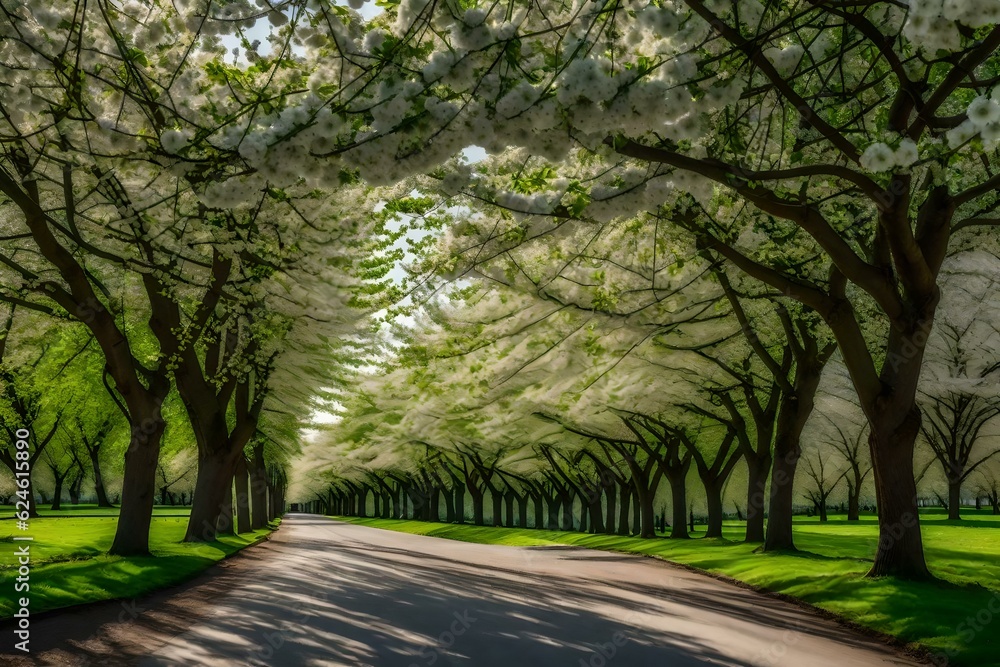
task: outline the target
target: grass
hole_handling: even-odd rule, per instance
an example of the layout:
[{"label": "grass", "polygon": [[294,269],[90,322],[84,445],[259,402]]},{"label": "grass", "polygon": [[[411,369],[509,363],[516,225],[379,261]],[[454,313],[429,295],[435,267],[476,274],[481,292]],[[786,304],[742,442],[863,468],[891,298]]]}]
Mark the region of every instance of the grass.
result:
[{"label": "grass", "polygon": [[[47,504],[37,508],[40,517],[68,517],[91,516],[103,516],[118,517],[119,507],[103,508],[99,507],[95,504],[86,504],[72,505],[64,503],[61,510],[52,511]],[[190,513],[190,506],[154,506],[153,516],[180,516],[187,517]],[[0,505],[0,525],[7,520],[12,520],[16,508],[12,505]]]},{"label": "grass", "polygon": [[150,534],[151,557],[114,557],[106,555],[115,534],[117,510],[98,509],[94,506],[80,506],[57,512],[41,510],[40,517],[32,520],[28,531],[18,531],[14,520],[0,520],[0,595],[0,618],[10,618],[15,610],[15,599],[24,595],[14,590],[17,568],[15,551],[23,542],[14,543],[14,534],[31,536],[30,611],[35,613],[93,601],[134,598],[188,580],[221,559],[264,538],[274,527],[239,536],[224,536],[216,541],[205,543],[182,543],[190,508],[159,507],[155,509]]},{"label": "grass", "polygon": [[[855,524],[834,515],[826,525],[805,517],[795,523],[795,537],[800,553],[755,553],[756,545],[742,544],[743,525],[737,522],[726,523],[723,539],[667,540],[513,528],[497,528],[397,520],[342,518],[357,524],[422,535],[480,543],[519,546],[566,545],[650,555],[741,581],[758,588],[791,596],[870,629],[890,635],[936,654],[947,654],[950,666],[1000,666],[1000,614],[989,611],[1000,609],[1000,518],[970,510],[964,520],[951,522],[940,511],[922,514],[922,528],[928,564],[940,581],[928,583],[864,578],[874,554],[878,533],[876,517],[864,517]],[[974,620],[977,614],[987,621],[984,626]]]}]

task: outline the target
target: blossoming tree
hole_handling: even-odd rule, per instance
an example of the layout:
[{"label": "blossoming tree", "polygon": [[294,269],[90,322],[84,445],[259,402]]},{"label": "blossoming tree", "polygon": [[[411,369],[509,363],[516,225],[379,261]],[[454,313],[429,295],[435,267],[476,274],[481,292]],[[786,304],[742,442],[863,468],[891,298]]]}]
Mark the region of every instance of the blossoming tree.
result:
[{"label": "blossoming tree", "polygon": [[[611,187],[626,187],[640,198],[669,204],[675,217],[699,210],[716,222],[704,227],[713,248],[740,270],[815,310],[833,330],[869,424],[881,537],[871,574],[926,578],[911,457],[921,421],[915,391],[940,294],[936,278],[952,244],[995,225],[999,178],[992,167],[1000,125],[1000,95],[993,93],[1000,33],[994,4],[917,0],[907,4],[877,2],[846,6],[810,1],[763,4],[754,1],[690,0],[649,5],[618,1],[537,6],[520,4],[462,9],[421,0],[405,0],[395,12],[394,39],[425,42],[433,53],[413,81],[424,88],[402,114],[426,129],[419,139],[439,150],[460,136],[493,152],[511,145],[525,146],[553,163],[581,159],[602,161]],[[557,205],[583,206],[589,194],[565,181],[528,198],[529,212],[550,212]],[[467,183],[472,170],[456,169],[449,185]],[[388,106],[408,98],[402,81],[395,96],[379,101]],[[644,172],[638,184],[624,178],[630,167]],[[766,241],[792,238],[804,241],[785,248]],[[412,61],[401,72],[417,71]]]}]

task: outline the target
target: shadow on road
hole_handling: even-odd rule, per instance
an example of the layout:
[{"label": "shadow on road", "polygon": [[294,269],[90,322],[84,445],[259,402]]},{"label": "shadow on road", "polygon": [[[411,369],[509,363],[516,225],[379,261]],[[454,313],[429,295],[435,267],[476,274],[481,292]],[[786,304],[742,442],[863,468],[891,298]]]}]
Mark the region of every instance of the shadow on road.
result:
[{"label": "shadow on road", "polygon": [[[105,626],[92,641],[77,635],[64,638],[61,655],[88,659],[99,665],[137,664],[145,667],[215,665],[434,667],[461,665],[467,667],[690,667],[708,665],[728,667],[798,664],[850,666],[915,663],[841,660],[835,654],[858,644],[858,636],[830,622],[804,622],[802,609],[646,559],[577,549],[523,549],[459,543],[387,532],[300,515],[289,518],[271,544],[245,552],[238,566],[204,585],[215,588],[216,605],[193,624],[182,608],[172,610],[168,598],[153,616],[141,614],[124,633]],[[824,643],[833,661],[786,662],[818,639]],[[154,650],[135,644],[135,633],[167,633],[168,644]],[[706,640],[706,619],[725,624]]]}]

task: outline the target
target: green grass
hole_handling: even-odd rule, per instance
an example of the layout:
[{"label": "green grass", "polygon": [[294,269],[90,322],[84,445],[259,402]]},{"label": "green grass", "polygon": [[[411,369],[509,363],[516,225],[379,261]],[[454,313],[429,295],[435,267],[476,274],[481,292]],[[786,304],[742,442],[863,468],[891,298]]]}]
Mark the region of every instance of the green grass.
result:
[{"label": "green grass", "polygon": [[[72,505],[64,503],[59,511],[50,510],[48,505],[44,505],[38,508],[38,512],[41,517],[58,516],[62,517],[73,516],[85,516],[96,515],[117,517],[119,512],[119,507],[101,508],[94,504],[86,504]],[[156,505],[153,510],[153,516],[188,516],[190,512],[190,506],[162,506]],[[13,520],[15,509],[14,505],[0,505],[0,526],[4,520]]]},{"label": "green grass", "polygon": [[[825,525],[812,518],[797,520],[795,528],[796,543],[802,553],[754,553],[756,546],[742,543],[743,524],[733,522],[725,524],[725,539],[650,540],[628,537],[527,529],[482,527],[397,520],[342,518],[353,523],[404,532],[470,542],[519,546],[566,545],[650,555],[741,581],[761,589],[789,595],[856,623],[936,653],[947,652],[952,666],[1000,666],[1000,614],[988,611],[992,600],[994,609],[1000,608],[1000,518],[969,510],[963,521],[951,522],[941,513],[929,512],[921,517],[928,564],[940,582],[918,583],[886,578],[874,580],[864,578],[877,545],[877,523],[873,516],[852,524],[835,515]],[[977,632],[965,621],[983,610],[993,620]]]},{"label": "green grass", "polygon": [[42,510],[40,517],[31,520],[28,532],[18,531],[13,520],[0,520],[0,618],[9,618],[15,611],[15,599],[23,595],[14,591],[17,568],[15,551],[23,542],[14,543],[14,534],[31,536],[30,610],[34,613],[93,601],[134,598],[188,580],[214,563],[247,546],[263,539],[273,528],[239,536],[226,536],[210,543],[182,543],[190,509],[165,507],[155,509],[150,534],[151,557],[113,557],[105,555],[114,538],[117,510],[99,510],[93,505],[54,512]]}]

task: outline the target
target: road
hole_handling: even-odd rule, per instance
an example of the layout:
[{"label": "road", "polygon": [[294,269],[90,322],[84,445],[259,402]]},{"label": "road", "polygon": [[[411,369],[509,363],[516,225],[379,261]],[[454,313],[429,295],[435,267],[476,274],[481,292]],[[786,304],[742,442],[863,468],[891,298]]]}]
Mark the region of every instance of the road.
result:
[{"label": "road", "polygon": [[303,514],[287,516],[272,540],[230,561],[218,572],[180,591],[167,592],[138,603],[56,615],[33,625],[33,636],[43,643],[33,662],[8,664],[184,666],[395,667],[692,667],[701,665],[819,667],[911,666],[921,664],[802,608],[653,559],[574,548],[529,548],[471,544],[379,530]]}]

